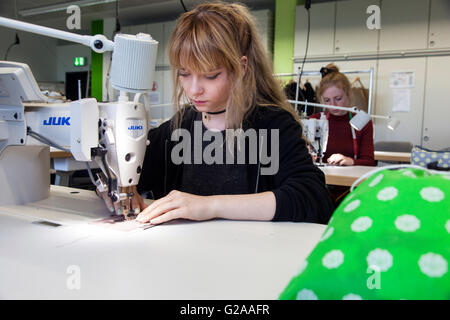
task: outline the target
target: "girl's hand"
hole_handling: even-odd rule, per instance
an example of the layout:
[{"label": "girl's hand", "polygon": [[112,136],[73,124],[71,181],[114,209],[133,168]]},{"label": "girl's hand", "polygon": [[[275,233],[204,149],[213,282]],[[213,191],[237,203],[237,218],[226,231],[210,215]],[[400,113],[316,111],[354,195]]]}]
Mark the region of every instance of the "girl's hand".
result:
[{"label": "girl's hand", "polygon": [[138,216],[136,219],[138,222],[145,223],[149,222],[154,225],[166,222],[175,219],[181,218],[200,221],[214,218],[212,203],[212,197],[203,196],[199,196],[174,190],[166,196],[155,201],[143,211]]},{"label": "girl's hand", "polygon": [[339,154],[334,154],[330,156],[327,161],[329,164],[343,166],[349,166],[354,165],[354,161],[352,158],[344,156],[345,155]]}]

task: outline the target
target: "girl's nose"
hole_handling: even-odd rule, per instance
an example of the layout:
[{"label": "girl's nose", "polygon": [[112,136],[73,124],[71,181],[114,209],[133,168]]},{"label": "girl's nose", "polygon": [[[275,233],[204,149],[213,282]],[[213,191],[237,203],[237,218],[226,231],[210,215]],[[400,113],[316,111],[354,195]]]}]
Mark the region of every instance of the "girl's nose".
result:
[{"label": "girl's nose", "polygon": [[190,88],[190,92],[191,96],[196,97],[200,96],[203,92],[204,91],[203,86],[201,82],[198,78],[194,77],[191,84]]}]

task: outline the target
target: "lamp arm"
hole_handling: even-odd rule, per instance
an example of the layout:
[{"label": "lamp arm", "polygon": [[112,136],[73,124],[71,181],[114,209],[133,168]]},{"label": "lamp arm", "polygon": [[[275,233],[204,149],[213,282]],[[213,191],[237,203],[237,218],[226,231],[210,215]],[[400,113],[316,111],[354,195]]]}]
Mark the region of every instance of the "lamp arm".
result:
[{"label": "lamp arm", "polygon": [[103,35],[98,34],[93,36],[81,35],[56,29],[46,27],[24,22],[7,18],[0,17],[0,25],[9,28],[24,31],[42,35],[82,44],[89,47],[93,50],[98,53],[102,53],[106,51],[112,51],[114,46],[114,42],[108,39]]},{"label": "lamp arm", "polygon": [[286,100],[290,103],[295,104],[301,104],[307,106],[311,106],[324,108],[331,109],[336,109],[343,110],[351,112],[357,112],[359,111],[357,107],[345,107],[330,105],[321,104],[315,103],[311,103],[306,101],[290,100]]},{"label": "lamp arm", "polygon": [[376,115],[372,115],[370,116],[374,118],[386,119],[390,119],[393,117],[391,116]]},{"label": "lamp arm", "polygon": [[[330,109],[337,109],[357,113],[361,111],[356,106],[352,107],[344,107],[332,105],[328,105],[315,103],[311,103],[306,101],[290,100],[286,100],[290,103],[295,104],[302,104],[302,105],[318,107]],[[392,119],[393,117],[392,116],[374,115],[371,114],[370,117],[375,118],[388,119]]]}]

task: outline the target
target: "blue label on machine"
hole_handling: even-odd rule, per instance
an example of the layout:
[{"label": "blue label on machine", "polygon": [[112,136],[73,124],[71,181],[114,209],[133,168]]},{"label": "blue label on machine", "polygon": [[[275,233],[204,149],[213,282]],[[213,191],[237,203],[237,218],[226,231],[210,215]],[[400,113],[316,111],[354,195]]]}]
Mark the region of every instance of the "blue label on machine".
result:
[{"label": "blue label on machine", "polygon": [[128,130],[143,130],[143,126],[141,125],[132,125],[128,127]]},{"label": "blue label on machine", "polygon": [[127,124],[127,129],[128,135],[134,138],[137,138],[145,134],[144,129],[145,121],[142,119],[128,119]]},{"label": "blue label on machine", "polygon": [[46,126],[63,126],[65,125],[70,126],[70,121],[69,123],[70,117],[49,117],[49,118],[43,121],[43,125]]}]

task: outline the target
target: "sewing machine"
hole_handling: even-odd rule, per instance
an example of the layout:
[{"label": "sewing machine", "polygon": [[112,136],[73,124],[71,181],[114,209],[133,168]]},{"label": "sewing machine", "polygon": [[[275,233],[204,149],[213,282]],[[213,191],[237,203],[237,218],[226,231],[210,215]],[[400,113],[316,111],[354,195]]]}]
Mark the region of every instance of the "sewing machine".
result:
[{"label": "sewing machine", "polygon": [[[112,42],[102,35],[84,36],[0,17],[0,26],[41,34],[87,45],[97,52],[113,51],[111,70],[111,84],[113,88],[120,91],[119,101],[100,103],[93,98],[82,99],[68,103],[46,104],[47,98],[41,92],[28,66],[20,63],[0,61],[0,184],[2,188],[0,195],[0,206],[23,204],[44,199],[49,196],[50,188],[49,166],[50,162],[48,145],[71,152],[75,160],[86,162],[92,180],[100,192],[106,191],[113,203],[118,204],[126,219],[131,216],[130,207],[132,192],[120,192],[126,187],[134,186],[138,184],[147,144],[148,122],[147,115],[148,99],[145,93],[151,91],[158,43],[147,34],[140,33],[136,35],[117,34]],[[88,164],[94,160],[102,171],[95,178],[92,174]],[[44,104],[34,107],[24,107],[24,101],[43,102]],[[128,93],[136,93],[133,101],[129,100]],[[144,96],[145,105],[138,101]]]},{"label": "sewing machine", "polygon": [[319,160],[319,165],[323,165],[322,160],[327,147],[329,129],[328,125],[328,121],[324,115],[319,119],[313,119],[315,118],[301,120],[303,129],[303,135],[307,140],[311,148],[313,148],[312,152],[316,153]]}]

